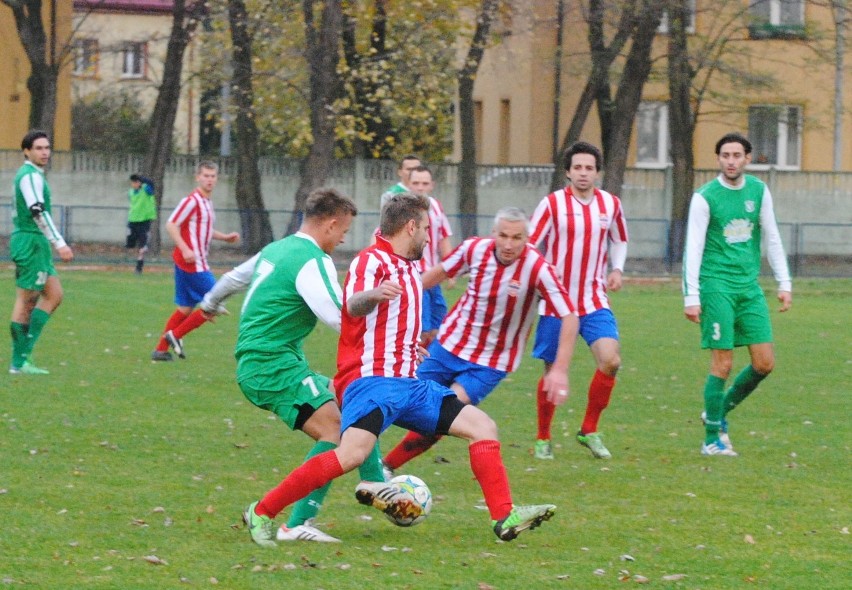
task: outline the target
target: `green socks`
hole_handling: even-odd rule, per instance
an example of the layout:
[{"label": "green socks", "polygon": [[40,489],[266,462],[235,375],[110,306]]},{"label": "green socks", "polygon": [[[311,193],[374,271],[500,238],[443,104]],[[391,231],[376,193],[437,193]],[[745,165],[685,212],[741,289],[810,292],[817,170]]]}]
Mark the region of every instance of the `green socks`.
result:
[{"label": "green socks", "polygon": [[[331,481],[325,485],[315,490],[295,504],[286,525],[289,529],[304,524],[305,521],[316,517],[331,486]],[[317,441],[304,459],[307,460],[324,452],[335,449],[337,445],[333,443],[325,441]]]},{"label": "green socks", "polygon": [[381,465],[381,458],[378,440],[369,455],[359,468],[359,475],[362,481],[377,482],[384,482],[384,476]]},{"label": "green socks", "polygon": [[30,322],[28,332],[28,347],[26,351],[26,356],[30,355],[44,327],[50,318],[50,314],[40,309],[37,308],[32,311],[30,318]]},{"label": "green socks", "polygon": [[715,441],[719,438],[719,431],[723,414],[723,405],[725,380],[713,375],[708,375],[705,385],[704,396],[706,417],[705,428],[705,444],[709,444]]},{"label": "green socks", "polygon": [[739,405],[743,401],[756,389],[759,384],[766,376],[755,371],[752,365],[748,365],[739,373],[726,393],[723,402],[723,416]]},{"label": "green socks", "polygon": [[16,368],[20,368],[26,360],[28,351],[27,349],[28,339],[28,326],[17,322],[10,322],[10,331],[12,342],[12,354],[11,365]]}]

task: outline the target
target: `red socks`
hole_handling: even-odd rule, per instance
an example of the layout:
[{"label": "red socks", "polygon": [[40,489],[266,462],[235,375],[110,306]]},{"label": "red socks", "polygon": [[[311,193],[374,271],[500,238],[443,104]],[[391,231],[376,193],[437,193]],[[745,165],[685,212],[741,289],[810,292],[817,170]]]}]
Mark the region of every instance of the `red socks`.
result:
[{"label": "red socks", "polygon": [[[174,313],[169,318],[163,331],[163,335],[170,330],[176,329],[183,321],[190,316],[184,314],[179,310],[176,309]],[[157,351],[164,352],[168,351],[169,345],[165,338],[161,336],[156,348]]]},{"label": "red socks", "polygon": [[386,455],[383,461],[385,465],[394,470],[431,448],[436,442],[442,438],[441,435],[425,436],[409,431],[402,441]]},{"label": "red socks", "polygon": [[551,440],[551,425],[556,409],[556,405],[547,400],[547,393],[543,388],[543,377],[538,381],[537,392],[538,424],[538,429],[537,440]]},{"label": "red socks", "polygon": [[585,434],[597,432],[598,421],[603,410],[608,406],[613,388],[615,384],[615,378],[607,375],[597,369],[589,386],[588,401],[585,416],[581,428],[581,433]]},{"label": "red socks", "polygon": [[207,321],[201,309],[196,309],[182,322],[177,327],[172,329],[174,336],[179,339],[184,337],[188,333],[203,325]]},{"label": "red socks", "polygon": [[500,452],[500,442],[495,440],[483,440],[471,444],[469,448],[471,469],[481,488],[492,520],[500,520],[508,516],[512,509],[512,501],[507,474]]},{"label": "red socks", "polygon": [[264,515],[274,518],[286,507],[296,502],[344,473],[334,450],[329,450],[311,458],[294,470],[276,487],[267,493],[258,504],[255,511],[259,515]]}]

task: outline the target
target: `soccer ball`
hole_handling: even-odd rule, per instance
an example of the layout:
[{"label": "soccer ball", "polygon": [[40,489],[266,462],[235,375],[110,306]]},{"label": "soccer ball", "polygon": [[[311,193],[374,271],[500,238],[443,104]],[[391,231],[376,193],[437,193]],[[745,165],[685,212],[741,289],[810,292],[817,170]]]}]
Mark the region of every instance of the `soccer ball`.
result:
[{"label": "soccer ball", "polygon": [[420,523],[427,517],[431,510],[432,502],[432,494],[425,482],[413,475],[400,475],[391,479],[389,483],[393,485],[400,490],[409,494],[421,507],[423,511],[421,515],[414,518],[395,518],[390,515],[385,514],[389,520],[396,525],[402,527],[409,527]]}]

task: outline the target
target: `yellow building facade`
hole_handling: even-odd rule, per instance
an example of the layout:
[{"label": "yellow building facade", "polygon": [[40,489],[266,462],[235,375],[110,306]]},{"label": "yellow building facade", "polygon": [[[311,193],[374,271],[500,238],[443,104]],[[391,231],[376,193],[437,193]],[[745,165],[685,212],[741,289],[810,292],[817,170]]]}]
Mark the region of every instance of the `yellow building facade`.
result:
[{"label": "yellow building facade", "polygon": [[[715,168],[714,144],[728,130],[746,133],[755,144],[754,161],[757,167],[772,167],[783,170],[832,171],[835,142],[835,27],[830,7],[800,0],[766,0],[758,4],[744,0],[694,1],[689,43],[694,53],[727,30],[726,50],[719,56],[722,67],[711,76],[704,95],[694,139],[695,167]],[[558,118],[555,107],[557,48],[557,0],[515,2],[510,23],[498,23],[498,41],[487,50],[476,81],[474,97],[479,163],[488,164],[534,165],[551,163],[554,145],[559,145],[569,125],[589,72],[589,51],[583,3],[561,0],[564,10],[561,55],[561,87]],[[668,39],[665,19],[655,40],[654,71],[643,91],[643,100],[632,132],[630,166],[663,168],[670,159],[668,153],[666,50]],[[852,170],[852,121],[843,115],[838,170]],[[600,129],[594,108],[584,126],[582,138],[600,144]],[[852,96],[852,75],[846,75],[839,87],[847,99]],[[623,59],[615,63],[613,81],[617,82]],[[735,74],[722,75],[722,69]]]},{"label": "yellow building facade", "polygon": [[[30,110],[30,95],[26,85],[30,73],[30,64],[20,40],[11,8],[0,3],[0,150],[19,150],[21,139],[28,130]],[[42,5],[42,18],[47,39],[47,59],[49,63],[65,62],[58,79],[57,106],[53,142],[54,149],[67,151],[70,147],[71,101],[69,65],[70,53],[66,50],[71,40],[72,2],[61,0],[45,0]]]}]

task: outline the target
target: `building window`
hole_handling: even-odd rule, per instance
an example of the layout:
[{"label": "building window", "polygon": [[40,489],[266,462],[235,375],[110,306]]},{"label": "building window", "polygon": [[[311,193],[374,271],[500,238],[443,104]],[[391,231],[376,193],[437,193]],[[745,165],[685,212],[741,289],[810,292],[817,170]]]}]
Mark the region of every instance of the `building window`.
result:
[{"label": "building window", "polygon": [[758,165],[768,165],[783,168],[799,169],[800,165],[801,137],[801,108],[796,106],[786,106],[771,105],[749,107],[749,138],[753,145],[752,163]]},{"label": "building window", "polygon": [[751,0],[749,7],[749,14],[750,20],[749,29],[750,39],[800,39],[805,37],[804,0]]},{"label": "building window", "polygon": [[[688,16],[688,21],[686,29],[687,33],[695,33],[696,0],[688,0],[687,4]],[[662,34],[669,34],[669,20],[668,11],[664,9],[660,24],[657,30],[657,33]]]},{"label": "building window", "polygon": [[637,148],[636,165],[642,167],[665,166],[669,161],[668,105],[664,102],[644,101],[639,106],[636,117],[637,135]]},{"label": "building window", "polygon": [[74,51],[73,74],[77,76],[86,77],[93,77],[97,75],[98,55],[98,43],[97,39],[76,39],[74,42]]},{"label": "building window", "polygon": [[126,44],[123,50],[122,77],[127,78],[141,78],[145,77],[146,71],[146,58],[147,48],[145,43],[137,43],[135,42]]}]

